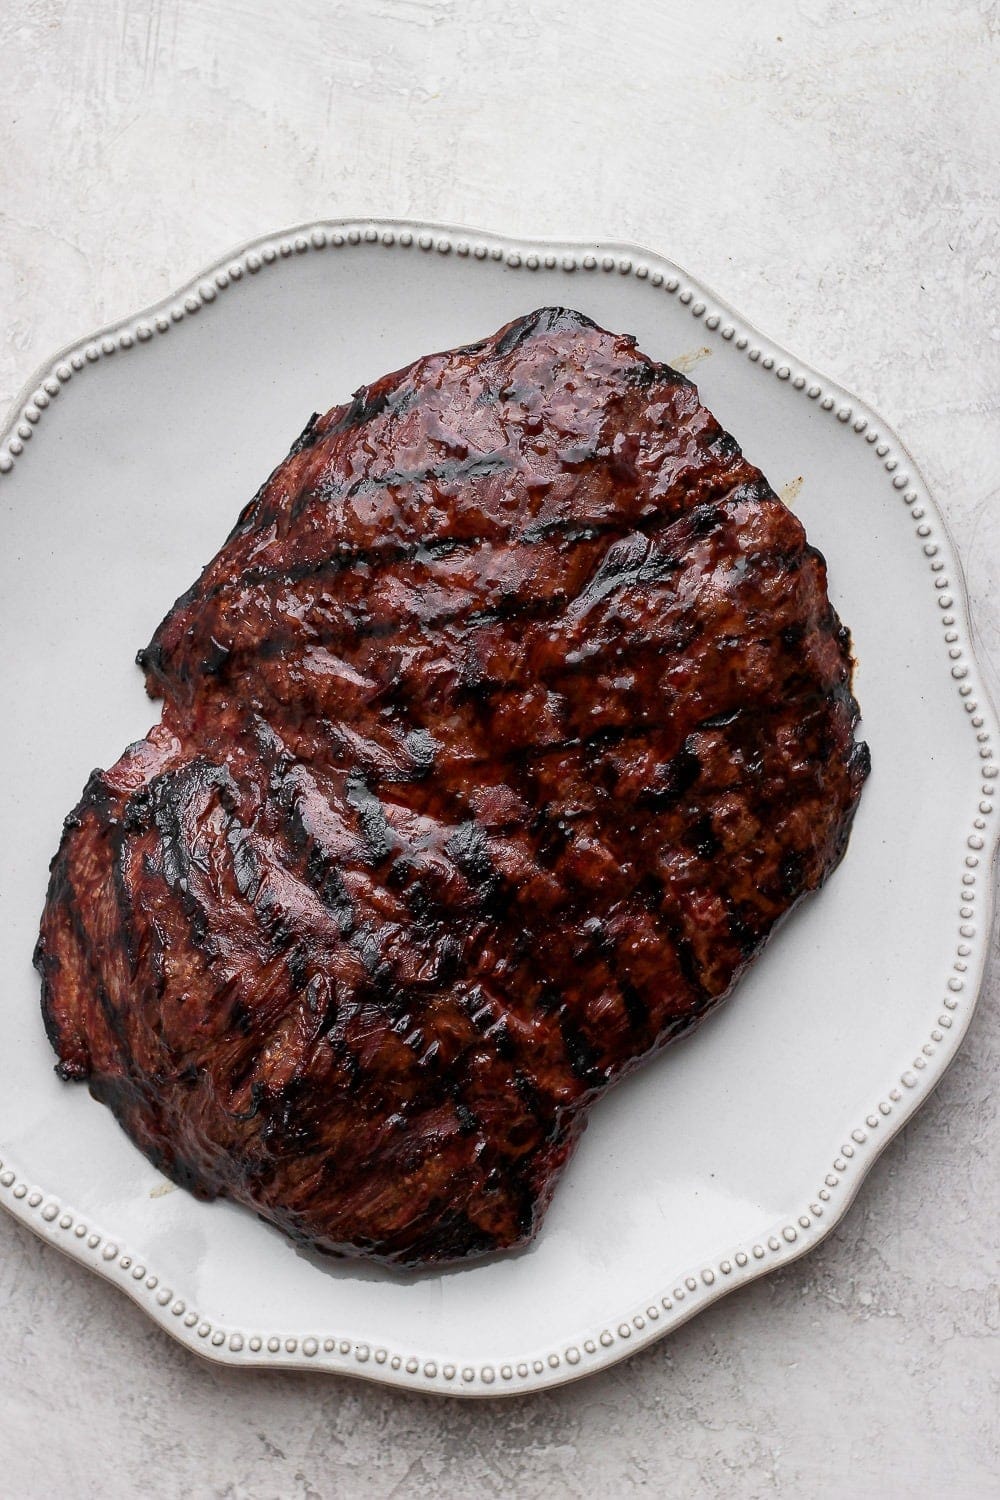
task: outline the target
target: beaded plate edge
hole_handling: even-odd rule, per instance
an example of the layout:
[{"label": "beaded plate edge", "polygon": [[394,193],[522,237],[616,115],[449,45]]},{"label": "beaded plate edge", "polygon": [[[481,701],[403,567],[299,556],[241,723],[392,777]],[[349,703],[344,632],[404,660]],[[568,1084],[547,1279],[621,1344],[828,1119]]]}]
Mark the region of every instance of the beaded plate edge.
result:
[{"label": "beaded plate edge", "polygon": [[315,222],[254,241],[234,252],[158,304],[69,346],[43,366],[21,391],[0,434],[0,477],[12,472],[63,389],[92,365],[153,342],[273,264],[302,254],[368,247],[503,263],[512,270],[559,269],[570,275],[630,275],[662,295],[674,296],[713,337],[730,344],[765,374],[789,385],[864,441],[912,521],[914,537],[927,561],[952,677],[981,761],[979,798],[966,835],[963,867],[956,885],[956,941],[951,970],[943,977],[938,1010],[913,1058],[842,1143],[811,1199],[799,1213],[708,1264],[688,1268],[656,1301],[630,1312],[622,1321],[517,1360],[471,1363],[342,1338],[331,1332],[281,1334],[229,1327],[204,1315],[132,1247],[125,1246],[25,1177],[0,1146],[0,1204],[46,1240],[120,1287],[165,1330],[197,1353],[232,1366],[307,1368],[347,1374],[424,1392],[486,1397],[544,1389],[610,1366],[675,1328],[723,1294],[811,1250],[841,1220],[876,1158],[933,1089],[957,1052],[977,1002],[992,933],[993,867],[1000,839],[996,810],[998,725],[974,652],[964,579],[943,518],[900,440],[872,409],[768,340],[701,284],[664,257],[629,244],[589,245],[515,240],[485,232],[408,221],[359,219]]}]

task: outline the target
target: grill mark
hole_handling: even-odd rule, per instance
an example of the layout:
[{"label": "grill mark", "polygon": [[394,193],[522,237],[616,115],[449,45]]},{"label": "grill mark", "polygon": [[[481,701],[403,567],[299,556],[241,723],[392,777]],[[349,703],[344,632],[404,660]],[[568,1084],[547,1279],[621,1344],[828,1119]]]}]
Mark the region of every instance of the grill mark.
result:
[{"label": "grill mark", "polygon": [[[182,808],[186,789],[182,782],[193,778],[196,792],[214,790],[228,819],[225,838],[230,855],[235,887],[256,915],[259,930],[268,936],[272,958],[286,954],[286,967],[294,983],[297,970],[296,936],[279,910],[264,910],[257,901],[260,893],[259,862],[249,841],[250,833],[235,814],[236,788],[228,768],[193,761],[186,770],[197,767],[195,778],[182,777],[180,773],[168,773],[149,784],[153,823],[159,835],[164,879],[179,902],[188,924],[192,946],[208,969],[215,956],[208,906],[198,897],[189,876],[195,864],[187,837]],[[304,975],[295,988],[304,987]]]},{"label": "grill mark", "polygon": [[[467,606],[433,615],[425,614],[420,617],[421,629],[438,630],[461,621],[471,630],[495,624],[520,620],[544,620],[553,618],[565,605],[565,598],[537,599],[531,597],[514,596],[503,600],[495,606],[474,608]],[[359,619],[354,621],[352,633],[355,641],[378,640],[397,634],[400,628],[400,621],[397,617],[381,621],[364,623]]]},{"label": "grill mark", "polygon": [[618,969],[616,948],[599,918],[593,918],[583,923],[582,930],[595,950],[601,955],[620,994],[628,1023],[634,1035],[641,1036],[647,1034],[650,1018],[650,1007],[629,978]]},{"label": "grill mark", "polygon": [[[482,882],[493,881],[497,877],[488,858],[486,832],[471,815],[453,837],[448,852],[472,879]],[[629,1023],[635,1031],[644,1034],[649,1022],[649,1009],[636,988],[620,971],[613,955],[605,954],[610,977],[619,992]],[[703,992],[703,983],[690,945],[680,932],[670,934],[682,972],[686,980],[700,996]],[[614,731],[600,731],[588,738],[591,743],[601,740],[618,744],[628,737],[643,737],[650,732],[650,726],[628,726]],[[536,813],[536,840],[534,855],[536,862],[543,866],[542,840],[537,838],[538,829],[547,828],[550,838],[553,832],[552,819],[544,807]],[[745,711],[741,709],[729,714],[715,714],[693,726],[691,734],[704,727],[719,727],[733,723]],[[511,780],[529,806],[539,806],[539,794],[533,782],[516,776]],[[562,876],[563,887],[571,896],[570,911],[578,910],[583,892],[579,884]],[[432,900],[436,915],[431,920],[439,924],[455,917],[454,908]],[[690,755],[685,744],[669,764],[691,760],[695,776],[701,768],[696,758]],[[374,938],[367,928],[351,946],[361,945],[362,954]],[[527,953],[521,953],[532,976],[539,981],[541,973]],[[685,778],[680,784],[685,790],[692,782]],[[507,882],[498,881],[507,895]]]},{"label": "grill mark", "polygon": [[347,941],[355,930],[357,919],[357,908],[350,896],[342,876],[332,859],[328,859],[315,841],[311,841],[311,846],[302,872],[307,883],[336,921],[342,938]]},{"label": "grill mark", "polygon": [[[583,736],[570,736],[549,743],[499,748],[494,746],[485,754],[464,759],[463,765],[472,768],[485,763],[494,764],[507,774],[507,784],[516,790],[521,785],[530,786],[533,790],[522,798],[534,809],[538,799],[531,783],[521,783],[519,776],[534,760],[563,754],[573,750],[587,751],[609,749],[635,739],[643,740],[673,730],[677,725],[670,719],[620,725],[606,725]],[[775,706],[764,705],[755,709],[742,707],[730,714],[716,714],[697,721],[686,731],[685,742],[666,765],[683,760],[686,766],[661,793],[651,787],[642,792],[636,805],[658,808],[671,806],[694,782],[700,772],[700,763],[695,755],[686,748],[686,740],[706,729],[722,727],[765,715]],[[441,784],[434,790],[453,807],[457,816],[470,811],[469,803]],[[479,695],[478,687],[470,686],[464,690],[464,696],[473,700]],[[384,785],[397,791],[408,783],[392,780]],[[826,695],[818,689],[814,695],[817,703],[822,703]],[[408,808],[412,805],[403,801],[398,804]]]},{"label": "grill mark", "polygon": [[[533,851],[535,862],[544,867],[546,861],[541,850],[546,847],[553,851],[553,865],[569,841],[557,818],[543,801],[528,765],[508,762],[509,783],[522,797],[527,806],[536,809],[533,824],[528,832],[533,834],[536,824],[543,837],[536,839]],[[613,949],[602,952],[611,980],[620,992],[630,1025],[635,1029],[648,1019],[648,1010],[630,984],[631,998],[624,991],[629,982],[619,975]],[[564,872],[560,872],[563,887],[569,897],[569,914],[575,916],[583,905],[589,904],[592,899],[577,880],[569,880]],[[544,975],[530,953],[525,954],[530,974],[538,982],[544,983]],[[576,1070],[568,1052],[571,1069]],[[567,1038],[563,1032],[564,1047]]]},{"label": "grill mark", "polygon": [[[370,923],[359,924],[358,907],[351,900],[338,869],[303,823],[297,802],[286,795],[276,801],[285,818],[281,833],[291,850],[296,845],[298,857],[292,871],[316,894],[337,920],[346,943],[362,960],[369,972],[369,995],[390,1010],[397,1010],[405,998],[405,991],[394,982],[390,969],[379,966],[379,936]],[[452,948],[453,939],[447,934],[439,940],[442,927],[466,926],[458,907],[442,902],[419,884],[419,896],[411,887],[401,883],[405,878],[405,864],[401,879],[387,883],[396,885],[407,908],[417,923],[422,924],[429,939],[438,939],[444,948],[442,956],[445,975],[451,965],[457,969],[458,955]],[[386,824],[382,805],[365,787],[362,793],[356,786],[354,795],[379,823],[378,834]],[[391,866],[390,875],[406,858],[405,853]],[[438,984],[446,982],[439,969]],[[371,804],[377,804],[378,812],[371,813]]]},{"label": "grill mark", "polygon": [[[458,839],[457,849],[447,850],[461,868],[465,863],[466,871],[473,877],[488,881],[492,890],[509,890],[508,886],[489,861],[486,849],[486,834],[466,804],[469,817],[449,842],[453,844]],[[427,904],[431,909],[430,921],[439,928],[447,923],[451,925],[462,920],[454,908],[425,892]],[[495,1023],[491,1023],[488,1035],[481,1033],[483,1040],[489,1044],[497,1060],[503,1062],[505,1050],[509,1051],[510,1039],[506,1032],[502,1038],[497,1036]],[[525,951],[519,955],[527,960],[529,973],[539,983],[542,976]],[[297,808],[288,807],[287,799],[280,803],[287,816],[297,814]],[[547,1115],[544,1111],[534,1117],[540,1129],[544,1128]],[[310,883],[313,873],[307,860],[305,869],[301,872]],[[505,1002],[500,1002],[501,1012],[506,1008]],[[427,907],[420,915],[427,918]],[[313,844],[313,855],[319,847]],[[406,898],[405,889],[401,894]],[[366,928],[364,936],[369,936]]]},{"label": "grill mark", "polygon": [[125,875],[126,828],[123,820],[116,829],[112,845],[112,885],[118,916],[119,940],[128,959],[130,977],[135,980],[140,955],[136,932],[132,920],[132,902],[129,895]]},{"label": "grill mark", "polygon": [[[534,840],[533,857],[540,867],[557,867],[560,856],[570,839],[560,822],[565,822],[564,815],[552,811],[545,803],[529,766],[525,763],[508,763],[509,783],[527,805],[535,810],[533,821],[526,831]],[[569,879],[564,871],[560,870],[561,883],[568,897],[568,916],[571,920],[580,912],[581,904],[589,905],[593,897],[583,889],[579,881]],[[605,960],[613,982],[621,989],[620,983],[612,958],[605,954]],[[532,976],[541,981],[543,976],[538,966],[529,958]]]},{"label": "grill mark", "polygon": [[648,1031],[650,1016],[649,1006],[630,980],[618,978],[617,982],[623,999],[627,1019],[633,1033],[639,1035]]},{"label": "grill mark", "polygon": [[248,831],[239,822],[234,822],[227,832],[226,839],[231,854],[234,876],[239,893],[249,904],[253,905],[259,892],[263,877],[263,871],[259,857],[248,835]]},{"label": "grill mark", "polygon": [[[324,557],[295,564],[259,565],[245,568],[236,579],[225,579],[203,594],[199,602],[204,606],[227,590],[234,591],[271,583],[288,586],[313,578],[335,575],[363,566],[376,570],[402,562],[439,560],[463,551],[474,552],[485,545],[530,546],[543,543],[557,536],[574,544],[621,532],[622,523],[595,523],[584,525],[567,519],[554,521],[517,533],[508,528],[469,537],[453,536],[427,536],[413,543],[387,541],[368,547],[360,547],[347,542],[337,543],[337,550]],[[656,516],[645,522],[645,529],[652,530]],[[154,648],[150,647],[138,654],[145,658]]]},{"label": "grill mark", "polygon": [[437,484],[452,485],[513,471],[515,467],[509,448],[485,453],[477,453],[461,459],[456,458],[410,470],[391,470],[381,475],[364,475],[343,487],[342,482],[332,481],[322,484],[317,491],[321,498],[329,503],[346,501],[392,488]]},{"label": "grill mark", "polygon": [[608,1082],[608,1072],[597,1064],[598,1055],[596,1051],[586,1039],[581,1029],[575,1025],[564,1009],[559,1016],[559,1025],[568,1061],[574,1076],[589,1089],[601,1087]]},{"label": "grill mark", "polygon": [[[687,748],[687,739],[702,729],[729,726],[747,712],[742,706],[733,711],[708,716],[694,725],[681,748],[668,764],[683,766],[671,790],[671,801],[676,801],[693,783],[700,771],[700,762]],[[613,949],[602,951],[612,981],[620,994],[630,1027],[644,1035],[649,1023],[649,1007],[630,980],[620,972]],[[553,817],[541,803],[539,793],[525,765],[521,775],[512,775],[510,783],[528,805],[535,807],[536,835],[543,830],[552,847],[565,846],[565,836],[554,825]],[[618,744],[630,738],[642,738],[669,726],[632,725],[598,731],[584,740],[562,742],[558,749]],[[466,861],[465,872],[482,882],[497,877],[486,855],[486,832],[473,816],[461,827],[467,831],[460,836],[471,844],[475,841],[484,864]],[[690,944],[683,935],[671,933],[671,940],[677,952],[679,964],[686,980],[698,994],[703,993],[703,984]],[[589,893],[562,874],[564,889],[571,895],[570,912],[579,911],[582,899],[589,901]],[[538,838],[533,853],[537,864],[545,866],[544,839]],[[523,954],[533,978],[541,979],[540,971],[527,954]],[[452,915],[452,908],[440,908],[444,921]],[[506,881],[498,880],[506,895],[510,892]],[[460,851],[449,846],[448,852],[454,857]]]},{"label": "grill mark", "polygon": [[[65,895],[62,908],[67,914],[74,937],[85,962],[92,992],[97,998],[103,1020],[117,1048],[123,1068],[127,1068],[129,1058],[128,1039],[122,1016],[113,1005],[99,970],[75,886],[67,868],[65,875]],[[87,1077],[92,1083],[96,1076],[93,1072],[93,1060],[89,1043],[87,1049]]]},{"label": "grill mark", "polygon": [[[520,1200],[520,1214],[533,1211],[533,1196],[528,1178],[528,1163],[523,1160],[507,1158],[497,1151],[496,1143],[492,1140],[483,1120],[463,1096],[463,1087],[460,1079],[453,1079],[449,1090],[462,1135],[477,1135],[484,1150],[494,1156],[500,1155],[500,1161],[494,1166],[489,1175],[498,1177],[498,1184],[505,1182],[509,1193],[512,1188]],[[480,1041],[491,1047],[497,1060],[504,1061],[504,1055],[495,1025],[490,1028],[483,1029],[476,1027]],[[526,1104],[530,1118],[544,1139],[545,1120]],[[475,1016],[469,1016],[475,1026]]]},{"label": "grill mark", "polygon": [[727,919],[731,934],[739,946],[742,957],[747,961],[755,953],[767,934],[760,931],[751,923],[747,921],[731,897],[726,893],[722,897],[727,914]]},{"label": "grill mark", "polygon": [[[464,863],[470,874],[498,879],[479,841],[485,842],[483,831],[473,820],[463,825],[450,842],[458,842],[458,849],[449,851],[461,868]],[[478,1002],[472,993],[466,999],[466,1008],[481,1040],[489,1046],[497,1063],[509,1060],[511,1048],[510,1036],[505,1030],[501,1032],[490,1011],[488,1026],[475,1025]],[[421,1001],[393,983],[391,974],[385,972],[383,984],[377,989],[377,997],[383,1006],[398,1011],[408,1004],[417,1010],[422,1009]],[[314,841],[303,868],[297,872],[311,884],[325,860]],[[359,944],[378,944],[373,931],[367,927],[352,936],[349,945],[357,951]],[[473,1120],[482,1139],[488,1142],[488,1135],[482,1120],[465,1104],[466,1117]],[[453,917],[455,909],[429,898],[445,920]],[[418,1029],[409,1040],[415,1051],[423,1047],[423,1038]],[[409,1030],[412,1017],[408,1014],[400,1016],[396,1029]],[[546,1128],[547,1112],[532,1114],[540,1131]],[[296,816],[298,809],[286,801],[281,804],[287,819]],[[531,1197],[528,1186],[517,1178],[527,1202]],[[323,880],[328,879],[328,869],[323,872]],[[501,1001],[501,1019],[505,1007]]]},{"label": "grill mark", "polygon": [[691,942],[676,919],[671,919],[667,913],[662,912],[662,919],[674,948],[681,974],[695,998],[699,1010],[712,999],[710,991],[706,988],[698,961]]},{"label": "grill mark", "polygon": [[360,775],[348,775],[346,783],[346,801],[357,815],[362,847],[370,863],[376,868],[387,860],[393,849],[395,837],[387,821],[383,806],[379,798],[370,788],[365,777]]},{"label": "grill mark", "polygon": [[[348,633],[356,643],[393,636],[408,619],[416,619],[422,630],[441,630],[449,625],[463,624],[466,633],[493,625],[521,621],[541,622],[557,618],[579,600],[580,593],[571,598],[558,588],[548,597],[512,594],[489,606],[477,606],[468,602],[454,609],[399,616],[367,622],[360,618],[349,619],[349,609],[343,609],[342,618]],[[685,567],[681,557],[658,558],[639,573],[643,582],[656,582]],[[220,670],[214,659],[201,670],[207,675],[215,675]],[[292,634],[274,627],[274,640],[292,640]],[[243,654],[232,652],[234,667],[243,665]],[[691,643],[686,633],[684,641],[675,646],[678,651]],[[259,649],[249,648],[249,659],[251,664]],[[237,672],[229,669],[225,681],[232,681]],[[647,525],[640,534],[649,535],[655,528]],[[610,528],[600,534],[613,535]],[[280,654],[280,646],[276,646],[275,654]],[[622,538],[626,533],[617,528]]]},{"label": "grill mark", "polygon": [[484,534],[466,538],[451,536],[437,538],[429,537],[410,543],[387,541],[368,547],[355,546],[347,542],[337,543],[335,551],[323,557],[294,564],[258,565],[246,568],[236,579],[225,579],[202,596],[201,604],[207,604],[228,589],[235,591],[270,583],[288,587],[312,577],[318,578],[350,571],[359,565],[375,569],[401,562],[444,558],[464,550],[472,551],[491,542],[508,540],[506,535],[494,536]]},{"label": "grill mark", "polygon": [[[606,537],[617,540],[630,533],[648,537],[685,525],[693,510],[672,511],[663,506],[651,514],[583,524],[572,518],[557,518],[517,533],[499,525],[496,532],[470,537],[426,537],[414,543],[388,542],[365,548],[341,542],[337,551],[324,558],[292,565],[247,567],[236,580],[224,579],[199,594],[197,583],[178,600],[168,619],[197,599],[203,609],[228,590],[239,591],[272,583],[287,587],[311,577],[319,579],[365,565],[377,571],[391,568],[393,564],[424,559],[432,561],[489,544],[515,546],[542,544],[557,536],[573,547]],[[766,482],[744,481],[733,486],[733,474],[719,476],[719,495],[711,494],[694,509],[707,514],[711,507],[728,507],[771,496]],[[166,666],[160,638],[161,625],[149,645],[138,652],[135,660],[146,672],[162,677]],[[464,609],[421,619],[429,629],[457,622],[466,613]],[[398,629],[398,621],[359,631],[359,638],[377,638]],[[510,616],[482,611],[481,623],[497,623]],[[682,556],[662,565],[676,570],[683,567]],[[597,458],[596,445],[590,456]]]}]

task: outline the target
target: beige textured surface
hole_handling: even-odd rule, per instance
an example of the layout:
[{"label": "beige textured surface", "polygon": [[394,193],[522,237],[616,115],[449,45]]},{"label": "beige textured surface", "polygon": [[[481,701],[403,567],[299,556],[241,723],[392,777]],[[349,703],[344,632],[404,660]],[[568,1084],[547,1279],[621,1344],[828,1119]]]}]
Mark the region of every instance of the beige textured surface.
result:
[{"label": "beige textured surface", "polygon": [[[685,263],[768,332],[879,407],[902,435],[941,502],[963,556],[983,648],[1000,660],[999,322],[997,289],[1000,18],[988,0],[783,0],[758,8],[736,0],[581,0],[532,6],[492,0],[92,0],[9,0],[0,8],[3,144],[0,160],[0,406],[55,347],[158,297],[243,238],[323,214],[410,214],[529,234],[634,237]],[[3,1495],[283,1497],[551,1497],[648,1492],[693,1497],[1000,1496],[997,1048],[1000,968],[995,962],[963,1052],[934,1098],[879,1163],[843,1226],[811,1257],[723,1302],[641,1357],[587,1382],[536,1398],[460,1406],[329,1379],[220,1372],[183,1353],[110,1288],[0,1217],[0,1433],[4,1440]]]}]

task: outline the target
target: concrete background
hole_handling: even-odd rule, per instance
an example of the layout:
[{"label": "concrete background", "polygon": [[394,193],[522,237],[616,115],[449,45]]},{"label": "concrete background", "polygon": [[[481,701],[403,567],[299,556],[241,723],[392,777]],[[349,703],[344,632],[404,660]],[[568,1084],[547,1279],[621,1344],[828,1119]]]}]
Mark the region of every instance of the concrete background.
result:
[{"label": "concrete background", "polygon": [[[523,234],[637,238],[687,265],[761,327],[881,409],[903,437],[943,506],[964,559],[983,647],[1000,660],[999,434],[1000,322],[997,293],[1000,11],[986,0],[784,0],[753,7],[740,0],[569,0],[565,4],[499,0],[5,0],[0,9],[0,408],[56,347],[157,298],[243,239],[317,216],[365,213],[430,217]],[[507,1403],[445,1404],[333,1379],[219,1372],[181,1351],[115,1292],[0,1216],[0,1496],[240,1497],[553,1497],[648,1492],[680,1497],[980,1497],[1000,1495],[997,1044],[1000,976],[996,962],[962,1054],[929,1104],[878,1164],[845,1224],[807,1260],[728,1299],[627,1365],[565,1390]]]}]

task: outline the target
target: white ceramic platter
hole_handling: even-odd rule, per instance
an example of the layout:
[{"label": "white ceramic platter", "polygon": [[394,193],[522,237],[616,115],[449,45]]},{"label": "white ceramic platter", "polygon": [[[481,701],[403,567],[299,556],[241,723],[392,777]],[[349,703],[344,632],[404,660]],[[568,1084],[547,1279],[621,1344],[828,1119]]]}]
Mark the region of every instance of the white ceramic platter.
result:
[{"label": "white ceramic platter", "polygon": [[[636,247],[513,243],[487,234],[394,222],[320,223],[251,244],[157,307],[70,348],[36,374],[0,437],[0,695],[7,723],[0,747],[0,1201],[40,1235],[114,1282],[182,1343],[227,1364],[320,1368],[435,1392],[488,1396],[553,1385],[608,1365],[663,1334],[728,1290],[812,1248],[839,1220],[877,1154],[921,1103],[956,1052],[976,1000],[988,944],[996,811],[995,720],[973,657],[960,569],[937,509],[897,438],[876,413],[760,335],[680,268]],[[315,411],[424,353],[476,339],[517,315],[550,302],[574,306],[610,329],[635,333],[647,354],[693,371],[705,401],[793,506],[829,562],[832,599],[855,635],[857,688],[874,763],[844,863],[825,888],[788,921],[732,1000],[707,1024],[600,1103],[532,1249],[479,1267],[411,1277],[308,1257],[240,1207],[202,1204],[166,1183],[83,1088],[58,1082],[40,1018],[31,957],[51,853],[92,765],[106,766],[155,719],[132,655],[225,537],[238,512]]]}]

